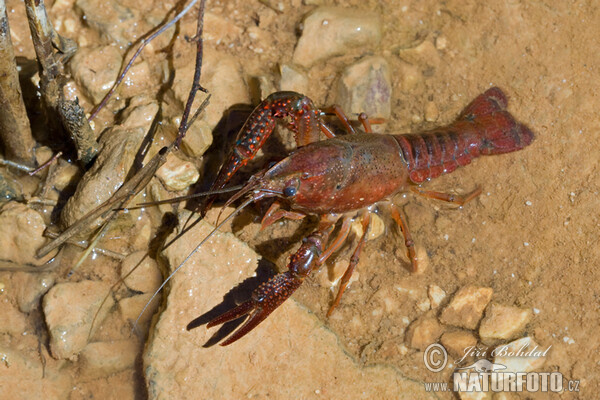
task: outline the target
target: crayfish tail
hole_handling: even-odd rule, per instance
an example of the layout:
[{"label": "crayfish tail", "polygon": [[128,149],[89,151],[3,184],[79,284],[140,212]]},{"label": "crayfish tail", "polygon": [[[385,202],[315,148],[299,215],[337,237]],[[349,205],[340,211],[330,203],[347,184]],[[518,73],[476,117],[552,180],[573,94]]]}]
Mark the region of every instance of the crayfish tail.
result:
[{"label": "crayfish tail", "polygon": [[461,114],[457,122],[464,120],[471,122],[476,127],[481,140],[479,144],[479,150],[482,155],[502,154],[519,150],[530,144],[534,139],[534,134],[527,126],[519,122],[506,110],[507,104],[507,98],[500,88],[495,87],[488,90],[479,96],[469,104]]}]

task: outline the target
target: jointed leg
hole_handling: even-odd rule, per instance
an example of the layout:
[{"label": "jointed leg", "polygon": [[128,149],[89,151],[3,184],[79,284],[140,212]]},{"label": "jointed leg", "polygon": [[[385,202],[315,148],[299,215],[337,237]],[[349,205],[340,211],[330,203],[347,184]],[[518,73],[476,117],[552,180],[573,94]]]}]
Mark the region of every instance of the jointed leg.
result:
[{"label": "jointed leg", "polygon": [[407,218],[402,208],[395,205],[391,205],[391,211],[392,217],[400,228],[405,239],[405,245],[407,250],[407,254],[411,264],[413,272],[417,271],[418,265],[418,261],[415,249],[415,245],[408,228]]},{"label": "jointed leg", "polygon": [[337,236],[334,241],[330,244],[322,254],[318,261],[318,265],[322,265],[335,251],[339,249],[346,239],[350,231],[351,223],[351,217],[344,217],[341,228]]},{"label": "jointed leg", "polygon": [[322,110],[328,114],[335,114],[341,122],[345,129],[349,134],[357,134],[346,115],[340,106],[335,104]]},{"label": "jointed leg", "polygon": [[480,194],[482,190],[481,187],[477,187],[474,191],[465,195],[461,195],[445,193],[433,191],[424,190],[417,186],[411,186],[410,189],[415,193],[424,197],[431,198],[455,204],[462,206],[468,202],[472,200]]},{"label": "jointed leg", "polygon": [[349,265],[341,279],[340,284],[337,295],[333,303],[327,313],[327,318],[331,315],[333,311],[339,304],[342,296],[349,283],[350,279],[357,264],[359,260],[361,252],[367,240],[370,228],[370,213],[366,212],[362,217],[363,234],[350,260]]},{"label": "jointed leg", "polygon": [[279,202],[275,201],[270,207],[263,218],[261,224],[261,230],[269,226],[280,219],[285,218],[289,219],[298,220],[303,219],[306,215],[302,213],[291,211],[286,210],[282,210]]}]

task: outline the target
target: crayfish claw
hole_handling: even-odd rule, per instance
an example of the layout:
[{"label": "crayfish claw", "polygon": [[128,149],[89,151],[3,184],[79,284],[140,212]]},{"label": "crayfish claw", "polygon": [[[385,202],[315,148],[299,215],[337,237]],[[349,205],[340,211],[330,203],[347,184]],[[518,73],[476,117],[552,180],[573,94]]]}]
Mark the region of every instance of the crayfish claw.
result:
[{"label": "crayfish claw", "polygon": [[207,328],[209,328],[234,320],[249,314],[249,317],[245,323],[227,339],[219,345],[226,346],[236,341],[244,336],[257,326],[289,297],[301,284],[302,280],[295,276],[289,271],[277,275],[260,285],[253,293],[251,299],[243,303],[231,310],[213,319],[207,324]]}]

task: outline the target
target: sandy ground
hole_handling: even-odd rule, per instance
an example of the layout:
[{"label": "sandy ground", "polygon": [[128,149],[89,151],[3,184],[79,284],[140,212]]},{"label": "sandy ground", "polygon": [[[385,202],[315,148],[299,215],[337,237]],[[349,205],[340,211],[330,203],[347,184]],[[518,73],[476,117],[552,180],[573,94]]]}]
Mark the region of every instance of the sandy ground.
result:
[{"label": "sandy ground", "polygon": [[[451,122],[469,101],[492,85],[502,87],[509,97],[509,110],[537,134],[530,147],[512,154],[478,159],[473,164],[426,184],[429,190],[467,192],[480,185],[484,193],[461,209],[408,195],[405,207],[414,241],[427,252],[427,267],[423,274],[411,274],[400,234],[388,220],[386,234],[366,244],[354,281],[331,319],[324,318],[333,296],[323,270],[308,280],[287,303],[247,337],[230,347],[202,347],[213,335],[202,327],[187,332],[185,325],[219,305],[227,293],[256,271],[255,252],[281,270],[311,224],[287,222],[258,233],[259,209],[250,209],[232,224],[236,238],[223,233],[204,247],[216,259],[193,262],[174,281],[142,361],[143,336],[131,339],[130,316],[138,313],[114,306],[94,337],[94,343],[120,343],[104,351],[110,354],[129,354],[130,360],[109,368],[89,360],[102,349],[57,359],[51,352],[42,308],[38,303],[27,312],[17,311],[18,286],[39,280],[35,274],[0,273],[3,288],[0,297],[14,326],[3,331],[0,397],[23,398],[44,391],[51,398],[438,398],[454,398],[452,393],[426,393],[423,382],[449,382],[451,369],[435,374],[424,367],[423,352],[408,345],[405,328],[423,315],[440,313],[419,306],[431,285],[438,285],[449,297],[460,288],[469,285],[493,288],[493,302],[535,310],[522,336],[532,336],[543,349],[552,346],[539,372],[561,372],[566,380],[578,380],[580,392],[497,394],[492,398],[594,398],[599,391],[600,312],[598,214],[600,121],[597,117],[600,55],[595,45],[600,27],[600,9],[592,2],[546,2],[408,1],[338,1],[332,5],[375,12],[381,19],[382,41],[371,49],[354,49],[318,62],[304,70],[309,82],[304,92],[318,104],[336,103],[335,88],[341,71],[364,55],[384,56],[391,70],[392,110],[385,130],[392,133],[416,132]],[[207,51],[217,51],[239,65],[248,99],[257,100],[254,82],[261,78],[277,87],[279,65],[291,63],[303,15],[326,1],[209,2],[205,35]],[[81,47],[118,42],[119,52],[160,20],[171,4],[128,2],[127,7],[141,22],[107,27],[118,31],[112,38],[102,34],[81,19],[82,9],[65,0],[50,7],[61,32],[78,40]],[[185,18],[170,48],[168,38],[144,56],[157,83],[148,86],[156,93],[163,81],[159,69],[190,63],[194,45],[185,41],[183,35],[194,30],[194,15]],[[67,279],[65,266],[50,282],[102,281],[110,285],[118,280],[118,263],[98,258]],[[33,59],[21,3],[9,2],[14,42],[19,55]],[[127,251],[141,250],[142,244],[117,233],[105,246]],[[96,129],[112,124],[111,111],[100,116]],[[438,115],[426,119],[429,104],[434,103]],[[117,301],[134,296],[123,289],[115,297]],[[350,256],[350,245],[338,257],[345,262]],[[272,264],[262,261],[258,272],[268,270]],[[227,247],[242,248],[245,253],[235,254]],[[215,95],[224,88],[207,86]],[[83,98],[84,107],[94,102]]]}]

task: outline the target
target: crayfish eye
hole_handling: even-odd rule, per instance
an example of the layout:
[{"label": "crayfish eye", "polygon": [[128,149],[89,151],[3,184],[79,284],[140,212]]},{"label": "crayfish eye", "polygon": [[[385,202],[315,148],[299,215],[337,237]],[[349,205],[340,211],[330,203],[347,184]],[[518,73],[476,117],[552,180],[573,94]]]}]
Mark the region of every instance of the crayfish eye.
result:
[{"label": "crayfish eye", "polygon": [[294,186],[289,186],[283,189],[283,195],[286,197],[290,197],[295,196],[297,192],[297,188]]}]

